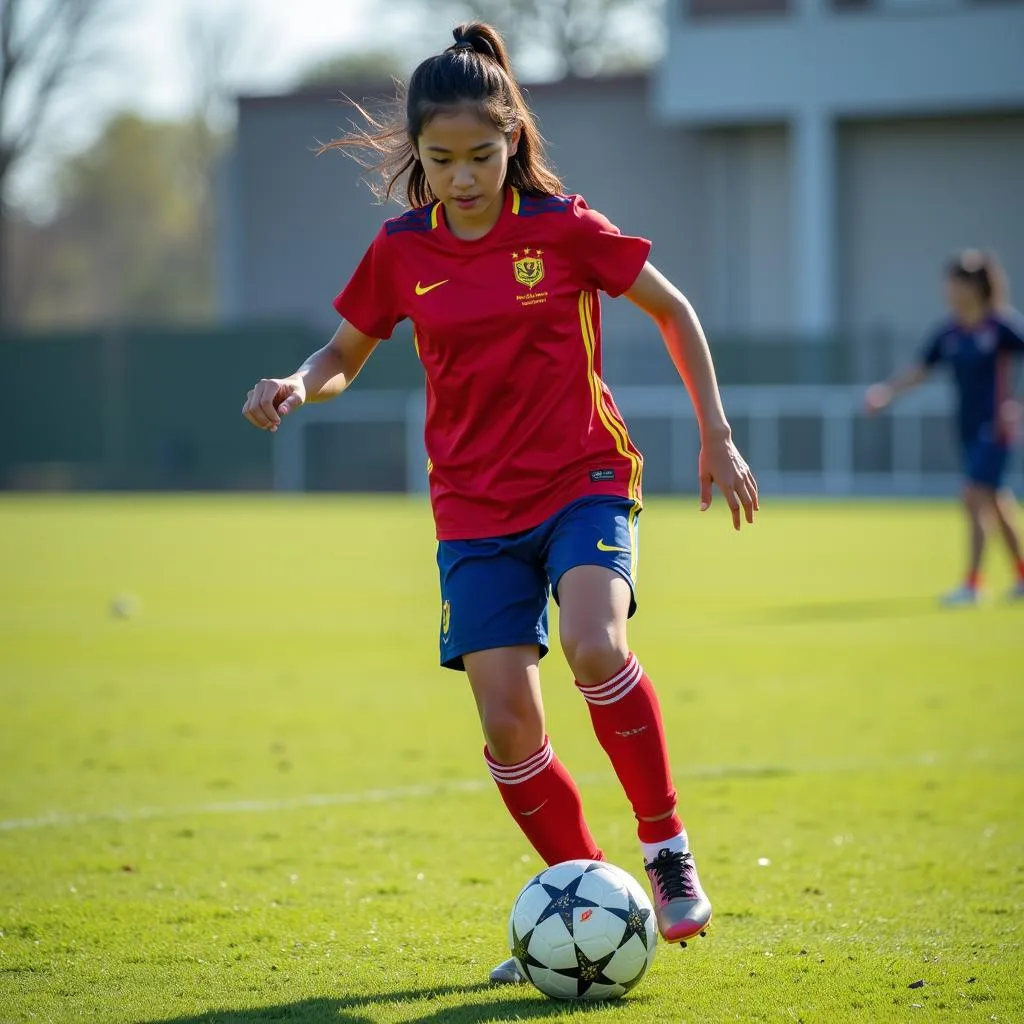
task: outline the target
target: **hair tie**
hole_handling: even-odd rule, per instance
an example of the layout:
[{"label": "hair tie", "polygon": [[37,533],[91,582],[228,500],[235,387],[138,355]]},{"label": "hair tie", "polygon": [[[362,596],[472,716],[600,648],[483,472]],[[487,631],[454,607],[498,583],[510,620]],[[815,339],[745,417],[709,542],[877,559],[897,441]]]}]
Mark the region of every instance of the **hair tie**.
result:
[{"label": "hair tie", "polygon": [[452,49],[456,50],[461,49],[467,49],[474,50],[475,48],[472,42],[466,39],[460,39],[454,45]]}]

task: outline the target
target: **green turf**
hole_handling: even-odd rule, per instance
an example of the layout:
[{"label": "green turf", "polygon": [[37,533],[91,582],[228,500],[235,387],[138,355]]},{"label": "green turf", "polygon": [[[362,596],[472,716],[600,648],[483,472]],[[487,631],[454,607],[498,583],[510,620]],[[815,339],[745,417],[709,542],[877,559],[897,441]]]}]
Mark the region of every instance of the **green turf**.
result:
[{"label": "green turf", "polygon": [[[537,866],[483,775],[477,726],[463,678],[435,668],[437,604],[429,512],[418,501],[329,499],[9,499],[0,505],[0,1020],[119,1022],[494,1022],[584,1015],[626,1022],[1024,1020],[1021,919],[1024,908],[1024,606],[939,613],[932,598],[958,574],[962,528],[953,505],[768,504],[758,527],[734,536],[720,509],[699,517],[694,503],[653,499],[644,517],[640,609],[631,638],[662,695],[683,806],[717,914],[712,934],[684,951],[662,945],[649,978],[623,1002],[589,1011],[548,1002],[530,990],[490,990],[480,983],[503,953],[505,919],[514,893]],[[630,818],[559,656],[545,662],[549,725],[559,754],[580,777],[592,826],[612,860],[639,872]],[[1008,584],[1002,553],[991,553],[992,584]],[[112,617],[111,602],[122,596],[132,615]]]}]

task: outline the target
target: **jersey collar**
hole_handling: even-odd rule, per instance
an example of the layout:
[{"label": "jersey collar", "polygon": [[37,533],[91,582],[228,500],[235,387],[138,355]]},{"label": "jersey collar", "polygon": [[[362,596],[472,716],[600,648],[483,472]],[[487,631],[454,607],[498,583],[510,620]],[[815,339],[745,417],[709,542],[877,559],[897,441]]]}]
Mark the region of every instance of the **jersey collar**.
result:
[{"label": "jersey collar", "polygon": [[432,228],[441,232],[446,240],[457,246],[473,247],[494,239],[505,227],[510,218],[519,214],[521,195],[517,188],[506,186],[502,208],[497,221],[486,234],[476,239],[463,239],[453,234],[447,223],[444,205],[441,201],[435,201],[430,214]]}]

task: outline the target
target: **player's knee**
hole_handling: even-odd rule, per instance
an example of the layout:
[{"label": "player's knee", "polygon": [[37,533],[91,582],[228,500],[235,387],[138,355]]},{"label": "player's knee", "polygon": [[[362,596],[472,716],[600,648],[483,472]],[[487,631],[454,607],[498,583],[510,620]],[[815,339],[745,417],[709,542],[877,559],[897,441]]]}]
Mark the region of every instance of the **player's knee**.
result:
[{"label": "player's knee", "polygon": [[565,636],[562,640],[564,653],[578,681],[590,686],[608,679],[622,668],[629,654],[628,645],[618,629],[610,623],[606,628],[587,630],[576,636]]},{"label": "player's knee", "polygon": [[969,511],[976,514],[982,514],[995,507],[996,501],[996,493],[994,489],[972,482],[964,488],[964,502]]},{"label": "player's knee", "polygon": [[543,743],[544,727],[542,717],[532,709],[497,706],[481,708],[481,723],[488,749],[493,759],[502,764],[515,764],[524,760],[539,749]]}]

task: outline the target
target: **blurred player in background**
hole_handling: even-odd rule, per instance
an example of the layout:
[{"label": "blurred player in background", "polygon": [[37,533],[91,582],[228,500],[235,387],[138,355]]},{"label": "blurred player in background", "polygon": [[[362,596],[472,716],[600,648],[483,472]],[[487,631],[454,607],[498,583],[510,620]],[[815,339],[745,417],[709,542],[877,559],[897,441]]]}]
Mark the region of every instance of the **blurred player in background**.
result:
[{"label": "blurred player in background", "polygon": [[974,605],[981,595],[981,571],[987,533],[992,523],[997,524],[1013,560],[1016,580],[1009,594],[1010,599],[1024,600],[1024,562],[1016,499],[1003,480],[1021,425],[1021,405],[1013,398],[1014,362],[1024,355],[1024,318],[1008,305],[1008,283],[994,254],[967,250],[948,265],[946,276],[946,294],[950,315],[929,336],[916,363],[888,381],[871,386],[866,393],[866,407],[871,414],[887,407],[897,396],[921,384],[935,365],[946,364],[952,371],[958,397],[958,428],[965,477],[963,501],[969,524],[969,556],[963,584],[942,598],[947,605]]},{"label": "blurred player in background", "polygon": [[[695,406],[702,438],[699,466],[702,509],[710,505],[712,481],[726,497],[736,529],[759,508],[756,482],[732,440],[707,343],[688,301],[647,260],[650,242],[624,234],[577,196],[567,196],[545,158],[541,138],[511,71],[503,40],[490,26],[470,23],[454,30],[455,45],[420,64],[410,79],[403,113],[387,125],[375,121],[328,146],[372,154],[388,195],[403,178],[411,210],[385,223],[334,305],[344,321],[331,341],[288,378],[260,380],[249,393],[242,412],[256,426],[272,431],[304,402],[331,399],[350,384],[380,341],[408,318],[427,379],[426,448],[441,587],[440,663],[467,673],[485,736],[484,760],[510,813],[545,863],[603,857],[585,821],[576,784],[553,751],[545,729],[538,663],[548,649],[547,614],[549,587],[560,606],[560,642],[602,744],[633,807],[661,934],[679,943],[703,931],[712,916],[677,807],[660,707],[650,680],[627,643],[627,620],[634,613],[642,460],[602,379],[598,292],[626,296],[654,319]],[[513,959],[491,972],[494,982],[521,980]]]}]

